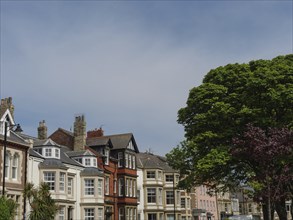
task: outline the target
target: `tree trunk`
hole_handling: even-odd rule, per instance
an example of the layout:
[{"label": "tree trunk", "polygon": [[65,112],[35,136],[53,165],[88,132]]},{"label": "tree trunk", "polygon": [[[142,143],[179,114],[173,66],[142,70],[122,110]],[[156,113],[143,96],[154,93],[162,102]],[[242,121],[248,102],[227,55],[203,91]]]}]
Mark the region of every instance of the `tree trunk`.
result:
[{"label": "tree trunk", "polygon": [[263,216],[263,220],[269,220],[268,211],[266,203],[263,203],[262,206]]},{"label": "tree trunk", "polygon": [[279,220],[287,220],[287,216],[286,205],[285,199],[282,199],[282,200],[275,203],[275,205],[276,211],[279,217]]},{"label": "tree trunk", "polygon": [[262,206],[263,214],[263,220],[274,220],[274,210],[275,210],[273,205],[271,204],[270,203],[268,199],[266,202],[265,200]]}]

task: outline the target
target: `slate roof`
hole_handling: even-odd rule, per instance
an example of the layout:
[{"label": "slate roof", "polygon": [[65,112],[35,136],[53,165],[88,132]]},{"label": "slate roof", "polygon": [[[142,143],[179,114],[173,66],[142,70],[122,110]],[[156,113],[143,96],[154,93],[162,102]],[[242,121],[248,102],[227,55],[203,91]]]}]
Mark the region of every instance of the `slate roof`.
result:
[{"label": "slate roof", "polygon": [[[31,145],[22,137],[17,132],[11,131],[10,130],[10,134],[11,135],[7,136],[7,142],[10,142],[15,143],[20,145],[24,145],[28,147]],[[4,135],[0,134],[0,139],[3,140],[4,140]]]},{"label": "slate roof", "polygon": [[91,146],[101,146],[110,145],[108,146],[113,147],[112,143],[110,139],[111,138],[96,137],[92,137],[94,138],[87,138],[86,143],[86,145],[90,147]]},{"label": "slate roof", "polygon": [[137,165],[138,168],[147,169],[161,169],[166,172],[177,172],[177,171],[170,167],[167,162],[165,157],[160,156],[149,153],[139,153],[137,155],[136,153]]},{"label": "slate roof", "polygon": [[34,157],[43,158],[43,159],[45,158],[34,150],[30,148],[29,151],[29,155]]},{"label": "slate roof", "polygon": [[[55,142],[49,138],[49,139],[42,140],[35,138],[34,143],[34,148],[46,147],[49,146],[54,147],[58,147],[60,150],[60,160],[52,158],[46,158],[33,150],[35,149],[30,149],[29,153],[31,157],[32,156],[40,158],[43,158],[44,160],[41,166],[41,167],[54,168],[64,168],[65,166],[64,164],[67,164],[76,166],[83,167],[81,164],[74,160],[68,157],[67,152],[69,152],[69,148],[65,146],[60,145]],[[63,164],[63,166],[62,166],[54,160],[58,160],[60,163],[64,163]]]},{"label": "slate roof", "polygon": [[120,149],[126,149],[130,141],[133,141],[134,147],[136,152],[138,153],[139,151],[132,133],[127,133],[123,134],[120,134],[104,136],[93,138],[88,138],[87,141],[88,146],[97,146],[102,144],[103,143],[107,143],[110,141],[111,141],[113,148],[113,150]]},{"label": "slate roof", "polygon": [[64,169],[68,169],[63,163],[61,160],[57,159],[50,158],[46,158],[44,161],[39,164],[39,167],[42,168],[51,168]]},{"label": "slate roof", "polygon": [[84,150],[80,151],[69,151],[65,153],[70,157],[74,157],[85,156],[96,156],[92,153],[90,152],[92,151],[87,150]]},{"label": "slate roof", "polygon": [[92,167],[87,167],[81,172],[81,176],[95,176],[100,175],[98,176],[103,176],[103,173],[100,169]]}]

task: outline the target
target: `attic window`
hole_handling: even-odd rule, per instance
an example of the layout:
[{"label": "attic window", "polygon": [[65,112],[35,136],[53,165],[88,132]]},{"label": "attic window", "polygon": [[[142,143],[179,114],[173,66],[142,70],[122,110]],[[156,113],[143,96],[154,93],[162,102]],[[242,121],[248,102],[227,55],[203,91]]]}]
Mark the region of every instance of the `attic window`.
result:
[{"label": "attic window", "polygon": [[[48,147],[44,148],[44,157],[49,158],[53,158],[60,159],[60,149],[53,147]],[[39,149],[35,151],[39,152],[40,154],[43,152],[41,151],[43,150]]]}]

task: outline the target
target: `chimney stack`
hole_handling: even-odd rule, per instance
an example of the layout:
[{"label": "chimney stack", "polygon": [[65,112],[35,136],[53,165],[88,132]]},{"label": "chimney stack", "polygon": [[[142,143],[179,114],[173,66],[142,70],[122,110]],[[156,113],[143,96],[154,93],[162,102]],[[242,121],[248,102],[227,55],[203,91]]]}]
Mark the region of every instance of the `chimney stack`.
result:
[{"label": "chimney stack", "polygon": [[74,128],[74,151],[77,151],[84,150],[84,146],[86,145],[86,124],[84,115],[80,115],[82,116],[77,116],[75,117]]},{"label": "chimney stack", "polygon": [[45,120],[44,120],[40,122],[39,121],[38,134],[38,139],[45,140],[43,139],[47,139],[47,127],[45,123]]},{"label": "chimney stack", "polygon": [[3,115],[8,108],[11,114],[13,119],[14,119],[14,105],[12,103],[12,97],[7,97],[9,98],[1,99],[0,112],[0,117],[3,116]]},{"label": "chimney stack", "polygon": [[92,130],[87,132],[87,138],[101,137],[104,136],[104,132],[101,126],[99,129]]}]

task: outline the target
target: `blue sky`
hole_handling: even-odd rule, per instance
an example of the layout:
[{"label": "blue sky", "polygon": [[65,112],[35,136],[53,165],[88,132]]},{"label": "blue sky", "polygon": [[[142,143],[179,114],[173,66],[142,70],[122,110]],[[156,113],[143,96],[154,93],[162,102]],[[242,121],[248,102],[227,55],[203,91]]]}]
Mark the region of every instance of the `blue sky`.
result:
[{"label": "blue sky", "polygon": [[185,105],[189,91],[192,87],[200,85],[205,74],[211,69],[230,63],[243,63],[258,59],[271,59],[276,56],[292,53],[292,14],[293,8],[291,1],[80,1],[6,1],[1,0],[1,71],[0,94],[1,98],[12,97],[15,108],[15,120],[23,126],[25,132],[31,135],[37,135],[38,122],[45,119],[50,133],[60,127],[70,130],[76,114],[85,114],[88,130],[103,126],[106,135],[133,132],[140,151],[150,149],[157,154],[164,155],[184,139],[184,128],[177,123],[177,111]]}]

